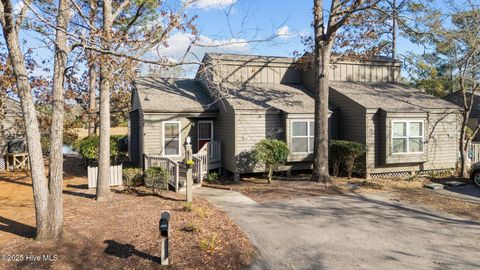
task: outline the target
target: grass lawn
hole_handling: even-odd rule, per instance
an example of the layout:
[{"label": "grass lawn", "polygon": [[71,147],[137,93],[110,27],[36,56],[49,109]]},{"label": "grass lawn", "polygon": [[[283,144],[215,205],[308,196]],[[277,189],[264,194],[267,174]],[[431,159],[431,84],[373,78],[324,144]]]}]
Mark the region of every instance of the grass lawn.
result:
[{"label": "grass lawn", "polygon": [[[33,240],[35,220],[30,177],[24,173],[0,173],[0,255],[23,255],[19,262],[10,262],[0,261],[0,269],[23,268],[47,269],[159,269],[160,242],[158,236],[158,223],[161,212],[167,210],[171,212],[170,233],[170,263],[174,269],[239,269],[251,263],[255,255],[255,249],[243,232],[228,217],[225,213],[216,209],[206,201],[196,198],[191,206],[184,203],[184,196],[173,192],[164,192],[157,196],[147,194],[115,192],[110,202],[101,203],[94,200],[94,190],[86,190],[86,180],[76,163],[67,163],[66,169],[76,169],[72,174],[68,174],[65,181],[64,196],[64,239],[58,243],[38,243]],[[57,255],[59,260],[38,262],[27,261],[25,255]]]},{"label": "grass lawn", "polygon": [[323,184],[310,181],[310,174],[301,174],[295,175],[290,178],[280,177],[275,178],[272,183],[268,183],[265,178],[253,177],[246,177],[241,180],[240,183],[228,182],[221,184],[213,184],[214,187],[227,188],[238,191],[257,202],[263,202],[275,200],[292,199],[302,197],[317,196],[340,195],[350,193],[386,192],[393,200],[424,206],[452,214],[480,221],[480,204],[467,201],[431,190],[424,188],[424,185],[433,182],[440,183],[451,180],[459,180],[450,177],[431,179],[427,177],[418,177],[413,179],[397,178],[381,178],[368,180],[356,178],[349,179],[340,177],[335,177],[333,185],[326,186]]}]

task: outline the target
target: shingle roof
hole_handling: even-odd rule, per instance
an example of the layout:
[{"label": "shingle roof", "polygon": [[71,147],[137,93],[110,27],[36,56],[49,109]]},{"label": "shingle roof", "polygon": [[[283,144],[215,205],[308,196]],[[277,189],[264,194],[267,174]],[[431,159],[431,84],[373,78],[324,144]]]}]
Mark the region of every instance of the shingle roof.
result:
[{"label": "shingle roof", "polygon": [[227,92],[225,99],[235,110],[268,109],[277,109],[289,113],[314,113],[314,100],[309,91],[301,85],[295,84],[277,84],[259,83],[237,84],[228,83],[224,85],[225,91],[223,92]]},{"label": "shingle roof", "polygon": [[135,86],[138,92],[141,106],[144,111],[159,112],[194,112],[196,113],[218,111],[212,100],[207,93],[198,82],[192,79],[172,79],[145,77],[141,77],[135,80]]},{"label": "shingle roof", "polygon": [[[443,98],[443,99],[459,106],[463,107],[464,102],[463,99],[463,95],[462,91],[457,91],[450,94]],[[475,92],[474,101],[471,112],[470,113],[470,117],[475,118],[480,118],[480,94],[476,93]],[[467,96],[467,100],[472,97],[472,93],[468,92],[466,94]]]},{"label": "shingle roof", "polygon": [[417,89],[400,84],[394,83],[372,83],[350,82],[330,82],[330,87],[351,99],[367,109],[381,109],[388,112],[427,112],[433,109],[460,109],[458,106]]}]

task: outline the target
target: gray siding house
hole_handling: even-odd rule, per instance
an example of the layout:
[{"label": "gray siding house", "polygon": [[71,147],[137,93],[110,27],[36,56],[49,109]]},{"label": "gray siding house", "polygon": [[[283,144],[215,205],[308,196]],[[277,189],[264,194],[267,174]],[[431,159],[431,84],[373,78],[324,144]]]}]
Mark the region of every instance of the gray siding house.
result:
[{"label": "gray siding house", "polygon": [[[313,94],[314,78],[312,69],[293,58],[227,54],[206,54],[203,60],[204,64],[198,71],[195,79],[179,79],[141,78],[135,81],[130,116],[130,155],[137,166],[144,166],[145,156],[154,155],[178,162],[184,159],[183,146],[189,136],[194,153],[207,152],[209,158],[203,168],[221,168],[238,176],[243,173],[261,172],[264,168],[252,165],[248,155],[255,144],[265,138],[277,138],[286,142],[291,151],[283,171],[312,168],[314,103]],[[329,133],[331,138],[354,141],[368,145],[364,161],[366,177],[407,174],[432,170],[454,169],[457,159],[459,120],[459,107],[453,104],[398,83],[401,63],[385,58],[366,61],[332,61],[330,96]],[[211,157],[215,157],[215,166],[209,166]]]},{"label": "gray siding house", "polygon": [[[473,94],[468,92],[466,94],[467,103],[472,101],[471,99],[473,98],[473,104],[469,119],[468,125],[467,125],[470,129],[475,130],[480,123],[480,95],[477,93]],[[443,99],[459,106],[463,108],[464,101],[464,97],[462,91],[456,91],[444,97]],[[477,133],[476,137],[472,140],[476,141],[480,141],[480,133]]]}]

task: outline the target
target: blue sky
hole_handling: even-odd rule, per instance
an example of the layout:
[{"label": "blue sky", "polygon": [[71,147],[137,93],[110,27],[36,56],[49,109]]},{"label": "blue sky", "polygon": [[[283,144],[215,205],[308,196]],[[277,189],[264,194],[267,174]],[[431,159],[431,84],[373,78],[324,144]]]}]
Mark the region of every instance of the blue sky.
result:
[{"label": "blue sky", "polygon": [[[222,44],[223,46],[212,48],[196,48],[192,50],[195,56],[201,58],[205,52],[225,52],[247,54],[252,54],[286,56],[292,56],[295,50],[303,51],[304,47],[301,42],[301,36],[311,35],[313,31],[311,27],[313,0],[197,0],[196,4],[187,10],[188,15],[198,15],[197,24],[201,37],[200,43],[209,45]],[[190,42],[190,38],[188,34],[176,32],[172,34],[168,42],[170,47],[159,50],[163,55],[173,59],[182,57]],[[21,36],[26,39],[28,47],[33,47],[39,63],[46,59],[46,66],[51,65],[52,55],[49,50],[42,48],[43,44],[34,38],[35,34],[28,33]],[[400,37],[399,47],[399,54],[403,54],[409,51],[422,52],[419,47]],[[280,37],[268,42],[250,43],[246,40],[258,39],[263,40],[277,33],[281,33]],[[169,0],[169,2],[179,5],[182,0]],[[197,68],[191,68],[187,75],[192,76],[192,72]]]},{"label": "blue sky", "polygon": [[[292,56],[295,50],[303,51],[304,47],[301,42],[301,36],[312,35],[313,31],[311,25],[313,18],[312,12],[313,0],[240,0],[236,3],[235,0],[198,0],[197,4],[188,10],[189,15],[198,14],[197,24],[204,41],[199,43],[212,44],[226,44],[217,48],[194,48],[192,52],[200,58],[207,51],[283,56]],[[176,33],[169,40],[170,47],[160,51],[172,58],[181,58],[188,45],[189,41],[183,33]],[[412,51],[420,54],[423,50],[404,38],[399,36],[398,51],[399,55]],[[280,32],[281,36],[272,41],[266,42],[240,44],[232,41],[243,41],[255,39],[264,39]]]}]

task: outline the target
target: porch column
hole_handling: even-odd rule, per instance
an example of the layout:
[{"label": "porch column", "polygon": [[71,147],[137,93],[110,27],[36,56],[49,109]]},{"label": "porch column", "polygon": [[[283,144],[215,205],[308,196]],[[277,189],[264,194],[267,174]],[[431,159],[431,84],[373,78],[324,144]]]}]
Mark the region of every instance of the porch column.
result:
[{"label": "porch column", "polygon": [[185,146],[185,163],[187,167],[186,176],[186,198],[187,202],[192,202],[193,198],[193,194],[192,190],[193,186],[193,177],[192,173],[193,159],[192,147],[190,143],[191,141],[190,137],[187,137],[187,140]]}]

